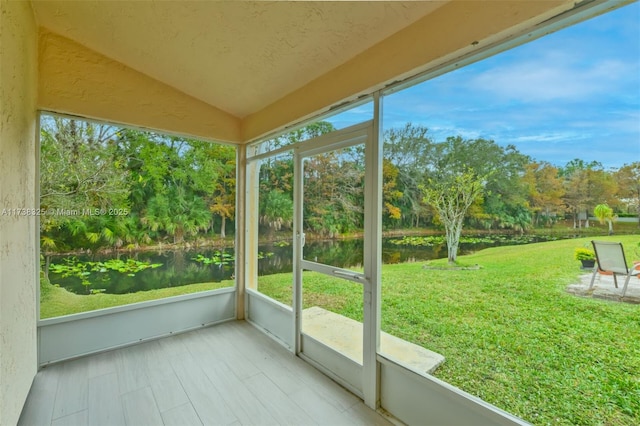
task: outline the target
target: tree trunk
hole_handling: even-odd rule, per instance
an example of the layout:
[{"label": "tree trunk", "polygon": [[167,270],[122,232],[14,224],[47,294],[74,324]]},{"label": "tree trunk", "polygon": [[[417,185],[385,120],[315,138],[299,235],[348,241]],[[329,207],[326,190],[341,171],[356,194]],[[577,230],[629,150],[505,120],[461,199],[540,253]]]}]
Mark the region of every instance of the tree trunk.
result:
[{"label": "tree trunk", "polygon": [[48,281],[49,277],[49,270],[51,262],[51,256],[49,255],[45,255],[45,261],[44,274]]},{"label": "tree trunk", "polygon": [[222,222],[221,223],[220,237],[224,239],[226,236],[226,230],[225,232],[226,225],[226,217],[223,215],[221,215]]},{"label": "tree trunk", "polygon": [[183,226],[178,226],[174,234],[174,244],[182,243],[184,240],[184,231],[182,227]]},{"label": "tree trunk", "polygon": [[448,224],[445,223],[446,237],[447,241],[448,261],[449,264],[452,265],[456,263],[458,250],[463,218],[459,220],[453,220],[452,223]]}]

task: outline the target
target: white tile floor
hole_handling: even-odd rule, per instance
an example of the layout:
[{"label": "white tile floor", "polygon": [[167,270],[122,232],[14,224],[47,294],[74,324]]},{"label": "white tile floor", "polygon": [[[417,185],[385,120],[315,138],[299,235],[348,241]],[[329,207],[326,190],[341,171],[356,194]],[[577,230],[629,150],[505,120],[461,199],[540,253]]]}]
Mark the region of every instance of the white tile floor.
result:
[{"label": "white tile floor", "polygon": [[19,423],[26,425],[247,425],[391,425],[387,420],[364,405],[362,401],[292,354],[244,321],[236,321],[46,367],[37,374]]}]

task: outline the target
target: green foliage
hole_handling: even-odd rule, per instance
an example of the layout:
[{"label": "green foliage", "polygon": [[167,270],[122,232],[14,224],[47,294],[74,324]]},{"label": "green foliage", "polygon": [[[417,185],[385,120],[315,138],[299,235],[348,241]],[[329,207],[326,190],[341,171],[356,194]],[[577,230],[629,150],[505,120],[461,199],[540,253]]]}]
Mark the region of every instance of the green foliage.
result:
[{"label": "green foliage", "polygon": [[560,178],[558,168],[546,162],[537,162],[533,161],[525,165],[525,172],[523,176],[523,184],[527,192],[527,198],[531,213],[533,213],[534,225],[541,225],[552,226],[558,217],[558,213],[563,211],[564,204],[562,198],[565,193],[562,180]]},{"label": "green foliage", "polygon": [[83,285],[87,286],[92,283],[87,279],[90,274],[90,264],[87,262],[80,262],[75,258],[65,258],[63,260],[64,264],[53,264],[49,265],[49,272],[60,274],[64,278],[73,276],[81,279]]},{"label": "green foliage", "polygon": [[594,211],[594,215],[599,219],[600,223],[605,223],[606,220],[609,219],[613,218],[614,214],[613,215],[613,210],[606,204],[599,204],[595,206]]},{"label": "green foliage", "polygon": [[593,250],[586,248],[576,248],[574,252],[574,259],[577,260],[595,260],[595,254]]},{"label": "green foliage", "polygon": [[433,217],[432,211],[423,200],[424,194],[420,188],[427,188],[445,180],[449,174],[459,174],[470,172],[483,180],[483,193],[468,209],[468,215],[462,220],[468,225],[483,229],[511,229],[523,232],[531,227],[532,215],[528,201],[528,188],[523,179],[525,167],[531,160],[517,151],[513,146],[501,147],[493,141],[484,139],[464,139],[460,137],[450,137],[442,142],[436,142],[429,137],[427,128],[408,124],[403,128],[386,131],[384,137],[384,161],[389,163],[383,185],[390,184],[387,192],[383,189],[385,208],[392,214],[394,206],[400,210],[400,219],[391,214],[384,217],[383,222],[386,227],[418,227],[421,223],[428,224],[442,223],[442,217]]},{"label": "green foliage", "polygon": [[[44,253],[86,250],[94,253],[107,247],[134,249],[142,245],[186,242],[213,237],[218,230],[220,237],[225,238],[227,228],[234,229],[235,203],[235,148],[192,139],[102,125],[44,115],[41,124],[41,209],[61,213],[41,215],[41,247]],[[614,172],[605,171],[599,163],[576,159],[559,169],[545,163],[538,163],[520,153],[512,146],[503,147],[488,139],[465,139],[458,136],[437,142],[431,138],[427,128],[408,124],[401,128],[387,130],[384,135],[382,190],[383,226],[387,229],[444,226],[449,219],[426,201],[425,192],[464,187],[455,181],[454,176],[474,176],[483,188],[467,209],[460,227],[481,229],[509,229],[523,233],[535,224],[550,226],[567,211],[577,217],[578,212],[591,211],[597,203],[607,203],[614,212],[633,212],[640,196],[639,164],[635,162]],[[363,227],[364,174],[362,145],[310,157],[305,163],[304,230],[327,238],[360,231]],[[270,234],[291,228],[293,216],[293,152],[282,152],[259,162],[259,225]],[[329,122],[318,122],[262,143],[266,150],[293,144],[336,130]]]},{"label": "green foliage", "polygon": [[[359,230],[363,227],[363,215],[364,151],[362,145],[311,156],[304,161],[303,179],[305,183],[304,194],[304,230],[322,236],[331,237]],[[293,216],[293,162],[291,153],[281,153],[273,157],[261,161],[260,170],[260,225],[270,233],[291,228]],[[267,150],[295,143],[335,130],[329,122],[318,122],[286,134],[276,139],[263,143]],[[387,181],[390,193],[397,197],[397,191],[392,190],[393,182]],[[393,205],[389,205],[389,211],[395,212]]]},{"label": "green foliage", "polygon": [[127,183],[130,177],[124,160],[119,156],[116,141],[118,137],[118,129],[107,125],[101,125],[59,117],[44,116],[41,122],[40,155],[40,208],[41,242],[43,251],[73,249],[78,247],[78,241],[84,248],[94,248],[109,244],[109,237],[114,244],[117,239],[114,235],[101,234],[103,228],[96,221],[95,213],[104,211],[109,220],[109,228],[117,228],[119,219],[129,210],[129,188]]},{"label": "green foliage", "polygon": [[[235,260],[235,256],[233,255],[216,250],[211,257],[207,257],[199,254],[195,257],[190,258],[197,262],[207,265],[213,264],[222,266],[223,265],[230,265],[234,264]],[[258,259],[262,259],[271,257],[275,254],[272,252],[258,252]]]},{"label": "green foliage", "polygon": [[258,252],[258,259],[265,259],[274,256],[274,253],[272,252],[260,252],[262,251]]},{"label": "green foliage", "polygon": [[211,231],[216,222],[220,223],[222,235],[228,219],[233,219],[235,202],[235,148],[196,140],[89,123],[71,119],[43,116],[41,143],[41,209],[58,213],[41,216],[41,244],[43,251],[70,251],[85,249],[94,252],[105,247],[121,248],[161,242],[170,239],[175,243],[206,234]]},{"label": "green foliage", "polygon": [[41,287],[46,291],[41,291],[40,307],[41,318],[43,319],[84,312],[141,302],[188,294],[221,288],[234,286],[234,281],[210,282],[158,289],[124,294],[106,294],[98,289],[90,289],[89,295],[81,295],[72,293],[62,288],[49,284],[46,280],[41,280]]},{"label": "green foliage", "polygon": [[[613,174],[617,185],[617,198],[621,201],[618,203],[619,211],[629,214],[633,211],[638,219],[638,226],[640,227],[640,203],[640,161],[637,161],[630,164],[626,164]],[[619,217],[623,217],[622,214],[618,214]]]},{"label": "green foliage", "polygon": [[400,239],[391,240],[390,243],[396,245],[417,247],[421,246],[428,247],[436,245],[440,245],[446,243],[446,240],[444,236],[406,236]]},{"label": "green foliage", "polygon": [[615,218],[613,211],[607,204],[598,204],[594,209],[594,213],[600,222],[601,223],[608,222],[609,231],[609,235],[613,234],[613,228],[612,223]]},{"label": "green foliage", "polygon": [[88,279],[92,272],[103,273],[110,270],[125,274],[129,276],[135,276],[136,273],[146,269],[159,267],[163,264],[155,263],[143,262],[130,258],[125,260],[117,259],[110,259],[104,262],[80,261],[75,257],[72,257],[61,260],[65,263],[59,264],[49,264],[49,272],[59,274],[64,278],[69,277],[75,277],[80,278],[83,285],[88,286],[93,283]]},{"label": "green foliage", "polygon": [[206,257],[201,254],[199,254],[191,259],[195,261],[207,265],[211,264],[224,265],[234,264],[235,258],[233,255],[216,250],[211,257]]},{"label": "green foliage", "polygon": [[[568,211],[572,214],[578,227],[581,225],[578,217],[579,213],[591,212],[593,205],[607,203],[618,204],[619,200],[616,199],[615,195],[617,191],[617,184],[612,173],[605,171],[601,163],[594,161],[587,163],[582,160],[576,159],[569,162],[565,168],[560,171],[561,175],[564,179],[565,193],[563,199],[568,207]],[[609,233],[613,233],[611,221],[607,220],[609,223]]]},{"label": "green foliage", "polygon": [[261,197],[260,212],[260,223],[265,226],[274,231],[278,231],[284,227],[291,229],[293,217],[293,201],[289,194],[287,194],[277,189],[267,192],[265,198]]},{"label": "green foliage", "polygon": [[451,264],[456,262],[459,242],[465,216],[472,203],[482,195],[486,177],[477,175],[472,169],[451,170],[448,163],[443,168],[436,171],[433,178],[429,179],[428,184],[420,187],[424,195],[423,201],[434,208],[445,227],[448,255],[448,260]]},{"label": "green foliage", "polygon": [[362,146],[355,146],[312,156],[305,160],[303,173],[304,179],[304,228],[314,233],[331,238],[347,233],[362,229],[364,225],[364,154]]},{"label": "green foliage", "polygon": [[[465,244],[488,244],[499,243],[506,245],[505,243],[516,244],[528,244],[535,240],[538,237],[531,235],[510,236],[496,235],[489,235],[487,236],[461,236],[459,242]],[[399,239],[394,239],[389,241],[390,243],[395,245],[419,247],[421,246],[428,247],[446,244],[446,238],[443,236],[405,236]],[[553,240],[553,237],[544,237],[545,240]]]}]

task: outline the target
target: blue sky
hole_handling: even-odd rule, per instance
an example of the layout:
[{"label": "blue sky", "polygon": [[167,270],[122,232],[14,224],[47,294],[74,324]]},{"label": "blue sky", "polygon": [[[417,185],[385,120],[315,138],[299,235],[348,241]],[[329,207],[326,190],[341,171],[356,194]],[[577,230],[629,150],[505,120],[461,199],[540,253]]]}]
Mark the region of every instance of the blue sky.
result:
[{"label": "blue sky", "polygon": [[[523,153],[535,159],[562,166],[574,158],[600,161],[606,169],[640,160],[640,3],[635,3],[570,27],[471,65],[425,82],[384,98],[384,128],[401,127],[407,122],[426,126],[435,141],[444,140],[447,136],[460,135],[465,138],[489,138],[502,145],[513,144]],[[370,113],[370,107],[361,107],[350,114]]]}]

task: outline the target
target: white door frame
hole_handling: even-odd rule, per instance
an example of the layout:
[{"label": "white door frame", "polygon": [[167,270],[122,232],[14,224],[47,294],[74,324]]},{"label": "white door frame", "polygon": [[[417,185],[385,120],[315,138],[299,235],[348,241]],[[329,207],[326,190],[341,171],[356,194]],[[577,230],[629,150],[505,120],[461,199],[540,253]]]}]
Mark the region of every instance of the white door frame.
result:
[{"label": "white door frame", "polygon": [[[358,283],[363,285],[363,360],[361,382],[354,390],[360,390],[366,404],[375,410],[379,405],[379,369],[377,354],[379,348],[380,300],[381,216],[381,184],[382,170],[381,152],[378,134],[379,121],[377,118],[309,140],[295,147],[294,162],[294,280],[293,297],[295,354],[307,359],[302,352],[302,270],[311,270]],[[363,273],[321,264],[303,259],[304,234],[303,226],[303,159],[309,156],[361,144],[365,144],[365,194],[364,201],[365,223],[364,235],[365,245]],[[340,380],[339,374],[334,371],[327,371],[333,377]],[[376,96],[376,109],[379,103]]]}]

